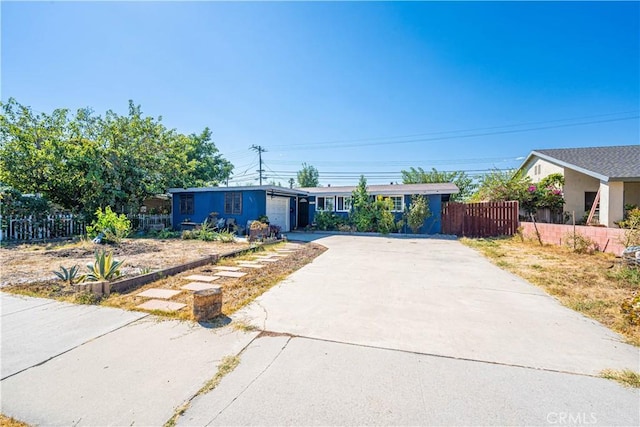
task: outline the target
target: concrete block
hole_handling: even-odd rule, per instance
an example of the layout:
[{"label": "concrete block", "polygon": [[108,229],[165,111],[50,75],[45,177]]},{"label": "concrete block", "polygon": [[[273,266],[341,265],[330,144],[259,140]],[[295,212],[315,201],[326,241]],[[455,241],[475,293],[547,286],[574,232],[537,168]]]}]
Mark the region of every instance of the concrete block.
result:
[{"label": "concrete block", "polygon": [[222,306],[222,292],[221,287],[217,286],[212,288],[195,291],[193,295],[192,312],[193,319],[198,322],[211,320],[220,315]]},{"label": "concrete block", "polygon": [[222,271],[215,274],[217,276],[225,277],[238,278],[245,276],[247,273],[238,272],[228,271]]},{"label": "concrete block", "polygon": [[136,296],[148,298],[152,298],[169,299],[176,295],[178,295],[181,291],[176,290],[153,288],[137,294]]},{"label": "concrete block", "polygon": [[198,291],[206,289],[210,289],[216,287],[218,287],[217,286],[210,283],[198,282],[191,282],[181,287],[182,289],[194,291]]},{"label": "concrete block", "polygon": [[204,275],[192,275],[185,277],[185,279],[194,281],[205,282],[209,282],[214,281],[219,279],[219,277]]}]

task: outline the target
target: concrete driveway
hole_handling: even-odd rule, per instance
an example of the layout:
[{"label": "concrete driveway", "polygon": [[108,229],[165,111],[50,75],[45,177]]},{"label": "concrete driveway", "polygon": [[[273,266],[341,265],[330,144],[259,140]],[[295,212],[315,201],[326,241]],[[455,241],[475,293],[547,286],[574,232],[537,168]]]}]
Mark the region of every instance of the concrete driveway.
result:
[{"label": "concrete driveway", "polygon": [[343,236],[330,236],[317,241],[330,249],[311,264],[295,273],[236,316],[254,324],[265,330],[312,338],[434,355],[583,374],[596,374],[606,368],[638,369],[638,349],[622,342],[620,337],[598,323],[564,307],[540,289],[493,265],[478,253],[454,240]]},{"label": "concrete driveway", "polygon": [[496,267],[474,251],[453,240],[344,236],[330,236],[317,240],[329,250],[271,290],[234,317],[273,333],[253,341],[242,355],[242,363],[213,392],[196,398],[177,424],[184,425],[628,425],[639,425],[639,392],[593,376],[605,368],[639,369],[638,349],[623,343],[619,336],[591,320],[564,307],[537,288]]}]

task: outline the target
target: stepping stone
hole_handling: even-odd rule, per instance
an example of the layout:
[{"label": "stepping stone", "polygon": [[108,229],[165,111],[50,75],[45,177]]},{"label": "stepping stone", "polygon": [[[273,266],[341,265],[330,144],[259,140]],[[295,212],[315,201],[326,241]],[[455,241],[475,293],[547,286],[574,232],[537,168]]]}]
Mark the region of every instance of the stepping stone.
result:
[{"label": "stepping stone", "polygon": [[187,306],[186,304],[168,301],[157,300],[153,299],[146,302],[135,307],[146,310],[158,310],[162,311],[171,312],[179,310]]},{"label": "stepping stone", "polygon": [[251,264],[239,263],[240,266],[245,268],[249,268],[260,269],[264,267],[265,267],[265,265],[257,264]]},{"label": "stepping stone", "polygon": [[227,271],[221,271],[217,273],[216,272],[216,276],[226,277],[239,278],[244,276],[248,273],[239,272]]},{"label": "stepping stone", "polygon": [[191,290],[192,291],[196,291],[208,289],[219,288],[219,286],[211,284],[212,283],[195,282],[191,282],[186,285],[182,286],[181,289]]},{"label": "stepping stone", "polygon": [[153,288],[137,294],[137,296],[148,298],[152,298],[169,299],[178,294],[182,291],[166,289]]},{"label": "stepping stone", "polygon": [[279,258],[288,257],[288,255],[287,254],[275,253],[276,254],[271,254],[268,256],[272,258],[275,257]]},{"label": "stepping stone", "polygon": [[278,262],[279,260],[280,259],[268,258],[255,258],[260,262]]},{"label": "stepping stone", "polygon": [[214,267],[214,269],[222,271],[238,271],[242,268],[237,267],[227,266],[216,266],[218,267]]},{"label": "stepping stone", "polygon": [[210,282],[219,279],[219,278],[214,276],[200,275],[193,275],[185,277],[185,279],[193,281],[206,282]]}]

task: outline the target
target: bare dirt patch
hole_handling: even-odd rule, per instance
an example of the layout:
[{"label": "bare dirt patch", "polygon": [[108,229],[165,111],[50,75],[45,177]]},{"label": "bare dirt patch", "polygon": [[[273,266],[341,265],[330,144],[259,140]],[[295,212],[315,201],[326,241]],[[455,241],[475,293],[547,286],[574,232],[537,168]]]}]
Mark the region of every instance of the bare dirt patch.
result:
[{"label": "bare dirt patch", "polygon": [[462,243],[478,250],[498,266],[513,273],[542,288],[566,306],[582,313],[600,322],[611,329],[623,335],[629,343],[640,346],[640,325],[630,323],[623,314],[621,308],[623,302],[628,301],[640,292],[640,270],[625,267],[612,254],[596,253],[591,255],[575,253],[568,248],[552,245],[540,245],[536,242],[512,238],[510,239],[461,239]]},{"label": "bare dirt patch", "polygon": [[52,272],[62,266],[67,268],[78,264],[81,273],[85,273],[87,264],[93,263],[96,250],[106,249],[113,252],[116,259],[125,261],[122,268],[122,276],[132,276],[140,274],[144,269],[156,270],[196,260],[212,254],[220,254],[243,248],[248,248],[250,244],[241,242],[231,243],[209,242],[194,240],[168,239],[164,240],[148,239],[126,239],[118,246],[93,244],[87,241],[81,241],[70,243],[20,245],[0,248],[0,287],[23,285],[46,285],[57,278]]}]

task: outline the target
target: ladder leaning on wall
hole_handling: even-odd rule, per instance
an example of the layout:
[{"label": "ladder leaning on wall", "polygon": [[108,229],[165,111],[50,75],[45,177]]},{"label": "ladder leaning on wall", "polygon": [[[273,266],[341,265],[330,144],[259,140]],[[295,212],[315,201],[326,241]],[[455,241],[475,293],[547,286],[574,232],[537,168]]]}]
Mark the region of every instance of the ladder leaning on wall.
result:
[{"label": "ladder leaning on wall", "polygon": [[592,222],[595,214],[599,207],[600,197],[600,189],[598,189],[592,206],[588,217],[586,223],[588,225],[592,225]]}]

